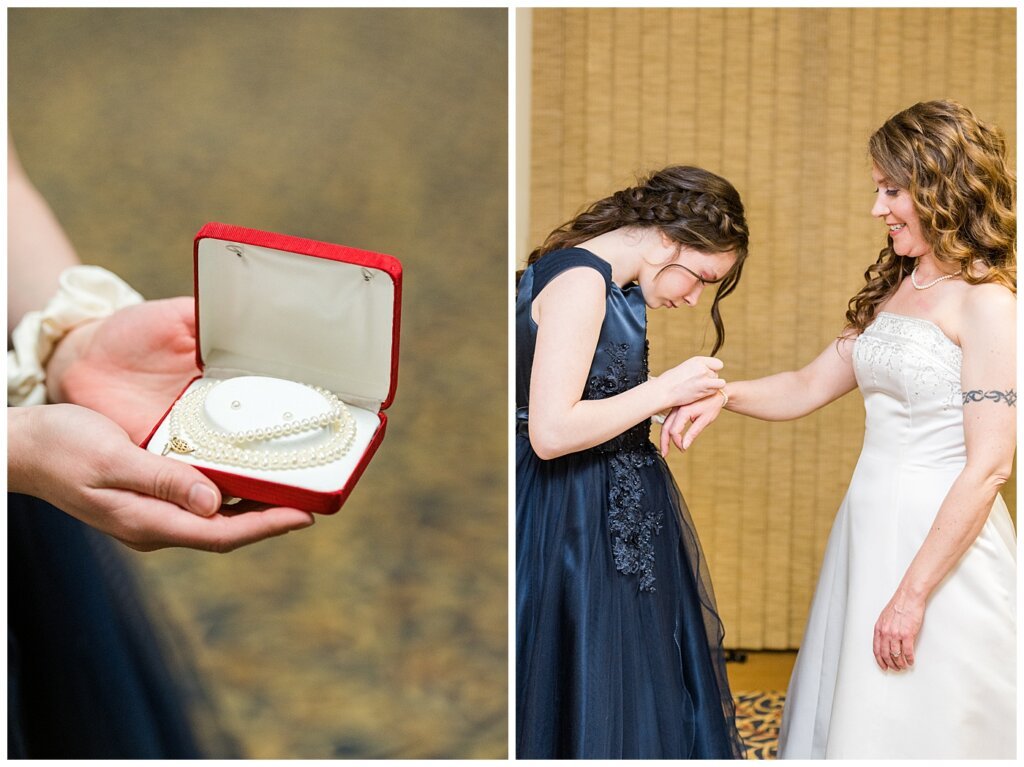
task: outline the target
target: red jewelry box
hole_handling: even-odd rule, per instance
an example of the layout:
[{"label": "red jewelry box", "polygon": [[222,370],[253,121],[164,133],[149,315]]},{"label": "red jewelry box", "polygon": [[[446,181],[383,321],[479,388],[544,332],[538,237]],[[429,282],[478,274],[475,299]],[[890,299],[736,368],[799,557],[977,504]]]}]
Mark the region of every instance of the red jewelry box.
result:
[{"label": "red jewelry box", "polygon": [[[194,242],[196,314],[196,360],[201,373],[178,397],[206,383],[233,381],[235,389],[251,380],[241,376],[259,376],[323,387],[345,402],[357,425],[354,443],[341,460],[314,468],[268,470],[216,463],[172,452],[172,457],[193,464],[216,483],[224,495],[327,514],[336,512],[345,501],[382,441],[388,423],[385,411],[393,400],[396,388],[400,326],[402,267],[395,257],[354,248],[212,222],[199,230]],[[170,439],[169,418],[174,402],[141,446],[155,453],[165,452]]]}]

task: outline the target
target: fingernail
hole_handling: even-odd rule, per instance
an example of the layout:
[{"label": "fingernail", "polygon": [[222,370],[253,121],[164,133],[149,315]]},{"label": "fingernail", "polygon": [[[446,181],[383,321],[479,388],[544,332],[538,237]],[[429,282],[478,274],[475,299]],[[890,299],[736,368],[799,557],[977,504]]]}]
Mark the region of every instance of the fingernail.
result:
[{"label": "fingernail", "polygon": [[314,524],[315,520],[314,514],[313,516],[311,513],[307,520],[305,520],[300,526],[299,524],[299,529],[311,526]]},{"label": "fingernail", "polygon": [[218,509],[218,500],[216,494],[210,487],[203,483],[195,483],[190,490],[188,498],[188,502],[189,508],[194,512],[206,516],[212,515]]}]

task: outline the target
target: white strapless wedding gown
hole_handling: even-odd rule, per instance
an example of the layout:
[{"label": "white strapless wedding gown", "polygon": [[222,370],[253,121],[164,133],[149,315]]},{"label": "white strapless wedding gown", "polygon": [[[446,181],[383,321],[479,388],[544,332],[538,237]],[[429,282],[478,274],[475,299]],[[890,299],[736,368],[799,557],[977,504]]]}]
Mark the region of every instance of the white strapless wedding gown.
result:
[{"label": "white strapless wedding gown", "polygon": [[[872,654],[873,627],[926,536],[946,493],[966,463],[960,375],[962,352],[933,322],[882,312],[854,343],[854,370],[867,412],[864,445],[849,488],[831,531],[808,623],[789,686],[780,737],[780,758],[1013,758],[1016,753],[1016,566],[1014,529],[1004,502],[998,495],[980,535],[930,598],[915,648],[915,666],[904,672],[884,672],[877,665]],[[1007,408],[1006,418],[1016,418],[1016,409]],[[1006,407],[1002,404],[982,403],[981,407]]]}]

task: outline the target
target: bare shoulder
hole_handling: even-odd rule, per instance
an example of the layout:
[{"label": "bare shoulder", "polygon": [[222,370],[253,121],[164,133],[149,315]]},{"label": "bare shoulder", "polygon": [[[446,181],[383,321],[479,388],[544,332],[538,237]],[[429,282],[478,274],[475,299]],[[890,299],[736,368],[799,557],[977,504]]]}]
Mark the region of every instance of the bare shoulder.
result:
[{"label": "bare shoulder", "polygon": [[1016,316],[1016,294],[1004,285],[993,283],[984,283],[977,285],[970,285],[964,292],[961,308],[966,330],[970,330],[972,326],[1006,322],[1015,324]]},{"label": "bare shoulder", "polygon": [[991,354],[1004,355],[1015,348],[1016,328],[1016,296],[1012,291],[1001,285],[990,283],[970,286],[964,293],[960,307],[958,341],[968,359],[978,354],[987,355]]}]

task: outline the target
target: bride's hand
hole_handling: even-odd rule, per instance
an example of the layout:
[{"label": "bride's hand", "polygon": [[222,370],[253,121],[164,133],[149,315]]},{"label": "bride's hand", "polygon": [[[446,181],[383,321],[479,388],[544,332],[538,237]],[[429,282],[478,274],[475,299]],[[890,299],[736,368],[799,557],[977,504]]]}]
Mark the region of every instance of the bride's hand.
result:
[{"label": "bride's hand", "polygon": [[925,606],[923,602],[904,596],[898,591],[883,610],[874,628],[873,652],[877,663],[882,670],[890,669],[895,671],[904,670],[914,665],[916,638],[922,626]]},{"label": "bride's hand", "polygon": [[693,357],[661,374],[657,380],[663,391],[664,408],[686,405],[704,398],[725,386],[726,382],[717,376],[723,365],[722,361],[713,357]]},{"label": "bride's hand", "polygon": [[717,418],[725,403],[725,398],[717,392],[695,402],[674,408],[666,418],[661,430],[660,443],[662,457],[667,457],[671,444],[675,444],[680,451],[684,451],[690,447],[701,432]]}]

